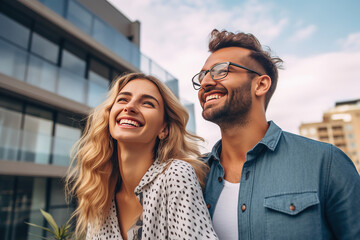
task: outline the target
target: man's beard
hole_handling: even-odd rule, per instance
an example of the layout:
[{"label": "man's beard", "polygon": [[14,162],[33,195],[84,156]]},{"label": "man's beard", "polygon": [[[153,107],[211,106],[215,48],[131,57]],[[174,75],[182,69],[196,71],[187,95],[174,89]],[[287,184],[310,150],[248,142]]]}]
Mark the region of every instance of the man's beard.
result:
[{"label": "man's beard", "polygon": [[224,106],[211,109],[203,110],[202,115],[204,119],[212,122],[219,125],[219,126],[223,125],[224,127],[229,125],[235,124],[239,126],[247,124],[247,115],[251,108],[252,103],[251,92],[251,84],[252,82],[250,78],[244,85],[232,90],[233,91],[228,91],[227,96],[228,98]]}]

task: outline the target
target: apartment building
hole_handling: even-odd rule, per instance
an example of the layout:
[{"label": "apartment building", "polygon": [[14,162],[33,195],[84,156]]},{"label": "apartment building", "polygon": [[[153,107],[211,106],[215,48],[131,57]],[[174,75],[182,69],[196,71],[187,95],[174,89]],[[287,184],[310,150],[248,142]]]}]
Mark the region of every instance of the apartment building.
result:
[{"label": "apartment building", "polygon": [[353,161],[359,173],[360,173],[360,99],[356,99],[356,100],[336,102],[335,107],[329,110],[323,114],[323,121],[314,123],[302,123],[299,128],[300,134],[306,137],[333,144],[338,147],[348,155]]},{"label": "apartment building", "polygon": [[[0,239],[6,240],[39,239],[28,232],[46,237],[45,231],[27,226],[24,221],[46,226],[40,213],[39,208],[51,213],[58,224],[63,224],[74,209],[74,204],[69,205],[64,201],[63,180],[70,158],[69,153],[72,146],[81,135],[84,119],[90,109],[98,105],[103,100],[113,78],[125,72],[141,72],[154,75],[166,83],[179,98],[178,80],[151,59],[140,52],[140,23],[136,21],[132,22],[105,0],[0,0]],[[187,127],[190,131],[195,132],[194,108],[193,103],[181,100],[189,111],[191,118]]]}]

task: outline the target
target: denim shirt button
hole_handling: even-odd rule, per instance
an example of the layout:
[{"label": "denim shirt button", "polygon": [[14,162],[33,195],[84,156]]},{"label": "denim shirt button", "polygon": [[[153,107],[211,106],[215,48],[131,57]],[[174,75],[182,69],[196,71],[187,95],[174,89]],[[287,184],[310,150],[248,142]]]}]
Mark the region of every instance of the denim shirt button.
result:
[{"label": "denim shirt button", "polygon": [[241,208],[242,212],[245,212],[246,210],[246,205],[244,204],[242,204]]},{"label": "denim shirt button", "polygon": [[220,182],[222,182],[222,177],[219,177],[218,180]]},{"label": "denim shirt button", "polygon": [[289,208],[291,211],[295,211],[296,209],[295,205],[291,203]]},{"label": "denim shirt button", "polygon": [[206,205],[209,210],[211,206],[211,205],[209,203]]}]

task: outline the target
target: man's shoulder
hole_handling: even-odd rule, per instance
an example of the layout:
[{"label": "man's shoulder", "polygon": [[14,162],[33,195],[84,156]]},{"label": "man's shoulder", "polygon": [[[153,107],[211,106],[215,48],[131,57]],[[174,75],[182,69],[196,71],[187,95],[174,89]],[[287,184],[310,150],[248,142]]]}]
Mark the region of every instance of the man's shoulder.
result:
[{"label": "man's shoulder", "polygon": [[284,131],[283,132],[282,136],[284,141],[284,142],[290,145],[292,145],[299,148],[299,147],[304,146],[302,147],[307,147],[311,146],[320,149],[328,149],[332,147],[333,145],[329,143],[322,142],[318,140],[309,138],[296,134]]}]

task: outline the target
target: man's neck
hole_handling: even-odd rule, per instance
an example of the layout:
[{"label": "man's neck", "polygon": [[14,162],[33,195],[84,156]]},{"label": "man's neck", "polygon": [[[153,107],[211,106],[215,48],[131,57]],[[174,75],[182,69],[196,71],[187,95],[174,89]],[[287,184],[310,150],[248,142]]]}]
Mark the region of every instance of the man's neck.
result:
[{"label": "man's neck", "polygon": [[245,124],[239,125],[233,124],[233,126],[225,128],[226,129],[221,128],[222,142],[222,149],[220,159],[225,171],[225,179],[231,182],[240,182],[242,167],[246,160],[246,156],[247,152],[253,148],[265,135],[268,128],[268,124],[265,118],[258,120],[260,119],[249,121]]}]

